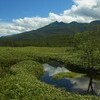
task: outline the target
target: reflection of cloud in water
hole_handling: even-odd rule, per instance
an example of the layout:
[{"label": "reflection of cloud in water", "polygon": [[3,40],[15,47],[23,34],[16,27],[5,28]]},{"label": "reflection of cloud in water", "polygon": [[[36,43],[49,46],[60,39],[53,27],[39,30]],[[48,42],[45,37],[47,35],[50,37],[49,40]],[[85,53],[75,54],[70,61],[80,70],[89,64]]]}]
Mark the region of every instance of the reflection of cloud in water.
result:
[{"label": "reflection of cloud in water", "polygon": [[[87,77],[78,77],[80,78],[76,78],[70,79],[73,84],[74,84],[72,90],[76,90],[83,91],[81,90],[86,91],[87,91],[88,86],[89,82],[89,78]],[[100,81],[93,80],[93,87],[95,92],[99,94],[100,94]]]},{"label": "reflection of cloud in water", "polygon": [[72,80],[74,84],[74,87],[72,88],[80,88],[84,90],[86,90],[89,82],[89,79],[86,77],[82,77],[78,78],[73,78]]},{"label": "reflection of cloud in water", "polygon": [[[61,69],[60,66],[56,67],[56,68],[48,64],[43,64],[44,70],[45,70],[45,74],[41,77],[41,80],[49,84],[55,85],[57,87],[61,87],[62,88],[63,87],[70,91],[74,92],[85,93],[85,91],[87,91],[88,86],[89,82],[89,78],[85,76],[84,77],[72,78],[68,78],[57,80],[52,79],[52,75],[62,72],[68,72],[70,71],[63,67]],[[93,85],[94,91],[100,95],[100,81],[93,80]]]},{"label": "reflection of cloud in water", "polygon": [[63,67],[61,68],[60,66],[56,68],[55,68],[48,64],[43,64],[44,70],[48,72],[50,76],[51,76],[58,73],[63,72],[69,72],[69,70],[67,70],[67,69]]}]

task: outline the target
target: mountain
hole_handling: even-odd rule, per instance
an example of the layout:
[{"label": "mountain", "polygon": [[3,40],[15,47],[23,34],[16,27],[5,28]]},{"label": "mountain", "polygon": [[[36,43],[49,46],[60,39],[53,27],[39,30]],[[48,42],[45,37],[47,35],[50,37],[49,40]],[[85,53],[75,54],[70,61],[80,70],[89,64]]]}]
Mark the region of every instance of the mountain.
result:
[{"label": "mountain", "polygon": [[100,26],[100,22],[99,20],[95,20],[97,21],[94,21],[90,23],[79,23],[75,22],[75,21],[70,23],[58,22],[57,21],[50,24],[46,26],[39,29],[26,32],[14,35],[1,37],[0,40],[0,46],[64,46],[68,45],[69,41],[71,43],[73,35],[76,33],[83,33],[85,31],[93,31],[99,29],[100,29],[100,28],[97,28]]}]

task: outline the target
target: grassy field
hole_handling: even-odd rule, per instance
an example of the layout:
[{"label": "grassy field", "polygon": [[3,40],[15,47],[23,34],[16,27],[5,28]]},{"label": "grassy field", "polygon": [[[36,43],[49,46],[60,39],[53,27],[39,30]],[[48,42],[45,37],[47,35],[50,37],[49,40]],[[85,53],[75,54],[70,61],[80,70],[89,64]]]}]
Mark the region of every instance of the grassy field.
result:
[{"label": "grassy field", "polygon": [[72,48],[49,48],[43,47],[45,48],[37,47],[25,47],[19,48],[21,47],[16,48],[4,47],[0,47],[0,100],[99,100],[100,98],[96,96],[86,95],[73,94],[65,91],[65,90],[58,89],[50,85],[48,85],[39,81],[40,76],[43,74],[43,69],[42,65],[38,62],[37,61],[45,62],[49,60],[50,58],[54,58],[58,60],[67,61],[69,61],[75,63],[79,63],[80,61],[79,57],[80,57],[79,53],[78,53]]},{"label": "grassy field", "polygon": [[75,52],[74,51],[72,48],[64,48],[60,47],[62,48],[56,47],[50,47],[52,48],[48,47],[21,47],[23,48],[18,47],[14,48],[15,47],[9,48],[11,47],[0,47],[0,53],[1,51],[0,58],[1,59],[5,59],[5,56],[7,61],[8,59],[6,58],[9,58],[9,60],[15,59],[16,60],[31,59],[35,59],[35,57],[43,57],[41,58],[45,57],[49,57],[47,58],[53,57],[51,58],[56,58],[64,60],[65,58],[65,60],[67,59],[71,60],[72,59],[73,61],[73,56],[75,59],[75,56],[79,55]]}]

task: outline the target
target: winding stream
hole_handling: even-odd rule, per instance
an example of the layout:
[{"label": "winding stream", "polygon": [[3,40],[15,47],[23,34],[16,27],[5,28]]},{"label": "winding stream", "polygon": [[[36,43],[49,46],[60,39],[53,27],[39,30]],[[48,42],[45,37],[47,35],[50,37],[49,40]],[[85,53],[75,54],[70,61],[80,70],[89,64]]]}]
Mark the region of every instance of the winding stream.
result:
[{"label": "winding stream", "polygon": [[[62,88],[67,90],[67,91],[76,93],[85,94],[87,90],[89,81],[89,78],[85,76],[80,77],[76,78],[65,78],[57,80],[56,80],[51,77],[55,74],[62,72],[69,72],[69,70],[68,70],[63,67],[61,69],[61,65],[56,63],[52,64],[47,64],[49,63],[43,64],[43,65],[45,72],[43,76],[41,77],[41,81],[46,83],[49,84],[53,85],[58,88]],[[100,97],[100,81],[98,80],[93,80],[93,87],[96,94],[97,95],[99,95]]]}]

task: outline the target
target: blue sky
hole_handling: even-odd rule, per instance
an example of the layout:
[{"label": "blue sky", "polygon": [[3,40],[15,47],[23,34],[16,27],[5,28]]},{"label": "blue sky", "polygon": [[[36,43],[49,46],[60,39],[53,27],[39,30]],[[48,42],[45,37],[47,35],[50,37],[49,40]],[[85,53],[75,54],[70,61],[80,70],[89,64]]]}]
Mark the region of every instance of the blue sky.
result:
[{"label": "blue sky", "polygon": [[53,12],[57,14],[61,13],[62,12],[66,9],[72,8],[71,7],[73,3],[73,1],[71,0],[0,0],[0,10],[1,14],[0,15],[0,19],[6,20],[10,21],[9,20],[20,18],[27,17],[39,16],[43,17],[47,17],[49,13],[49,12]]},{"label": "blue sky", "polygon": [[94,20],[100,20],[100,0],[0,0],[0,36],[2,36],[14,34],[21,33],[26,31],[35,30],[39,28],[43,27],[51,23],[56,21],[60,22],[69,23],[73,21],[75,21],[83,23],[88,23]]}]

